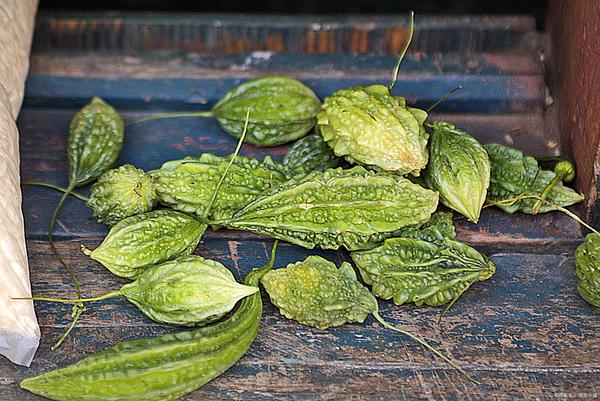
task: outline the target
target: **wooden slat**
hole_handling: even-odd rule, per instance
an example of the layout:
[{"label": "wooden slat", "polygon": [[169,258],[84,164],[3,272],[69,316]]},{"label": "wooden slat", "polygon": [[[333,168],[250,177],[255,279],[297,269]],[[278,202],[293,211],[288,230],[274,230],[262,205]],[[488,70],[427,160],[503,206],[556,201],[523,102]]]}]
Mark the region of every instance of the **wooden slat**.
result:
[{"label": "wooden slat", "polygon": [[[255,50],[286,51],[298,53],[357,53],[398,54],[407,38],[408,15],[346,16],[296,16],[200,14],[97,13],[44,12],[38,16],[34,49],[42,51],[67,49],[88,50],[118,50],[132,53],[139,50],[158,49],[198,52],[238,53]],[[417,15],[413,49],[421,51],[468,52],[514,49],[526,50],[528,42],[535,36],[535,20],[528,16],[454,16],[450,17]]]},{"label": "wooden slat", "polygon": [[[208,152],[224,155],[229,154],[235,147],[236,139],[223,132],[213,119],[191,119],[187,118],[149,122],[128,127],[123,151],[120,163],[131,163],[146,170],[157,169],[165,161]],[[524,251],[540,253],[554,253],[572,249],[580,240],[579,225],[566,216],[558,213],[536,216],[519,215],[509,216],[495,210],[485,210],[480,225],[474,225],[464,221],[459,222],[461,237],[488,250]],[[20,130],[24,133],[21,137],[22,178],[29,180],[66,184],[67,169],[66,148],[68,125],[76,109],[35,109],[29,108],[22,112],[19,121]],[[24,210],[27,236],[31,238],[46,238],[48,231],[48,224],[53,206],[58,200],[60,193],[45,188],[24,187]],[[80,200],[68,199],[59,217],[55,232],[56,237],[98,237],[106,234],[106,227],[94,221],[88,208]],[[507,144],[507,137],[502,132],[510,132],[515,124],[524,124],[516,116],[503,117],[482,115],[476,119],[463,115],[441,115],[467,129],[484,142],[496,140]],[[530,150],[542,155],[553,155],[551,150],[543,151],[544,139],[528,132],[520,135],[513,134],[518,144],[523,144],[525,151]],[[287,150],[286,146],[274,148],[259,148],[245,144],[241,154],[262,158],[268,154],[280,160]],[[208,237],[219,236],[253,238],[258,236],[225,231],[206,233]],[[127,121],[133,121],[140,118],[143,114],[136,112],[123,113]]]},{"label": "wooden slat", "polygon": [[[322,98],[337,90],[355,85],[388,84],[395,57],[385,56],[353,56],[324,55],[318,56],[256,52],[238,56],[207,55],[178,57],[153,53],[136,57],[84,54],[62,54],[33,56],[31,72],[26,88],[26,105],[35,106],[50,104],[71,106],[80,105],[92,96],[102,96],[119,107],[146,108],[186,109],[211,106],[223,96],[225,92],[243,81],[263,75],[286,75],[300,79],[308,85]],[[426,108],[452,89],[462,85],[464,89],[439,107],[438,111],[484,113],[540,112],[543,98],[543,76],[540,61],[532,55],[508,56],[504,58],[489,54],[468,55],[450,54],[431,54],[427,56],[419,54],[407,57],[394,93],[407,97],[411,104]]]},{"label": "wooden slat", "polygon": [[[418,394],[424,394],[434,399],[459,398],[466,394],[473,399],[523,399],[556,393],[593,392],[589,384],[600,378],[600,340],[596,334],[600,327],[595,311],[576,294],[573,258],[559,255],[496,254],[491,258],[497,265],[497,273],[492,279],[474,285],[445,317],[441,326],[435,324],[441,308],[396,306],[380,301],[382,315],[391,321],[423,336],[461,363],[473,375],[484,384],[473,386],[450,367],[410,340],[382,328],[371,318],[363,325],[354,324],[324,331],[310,328],[284,319],[266,299],[261,332],[247,355],[232,370],[184,400],[229,398],[252,399],[326,399],[331,391],[339,397],[354,394],[359,398],[371,396],[380,399],[414,398]],[[49,347],[68,323],[69,306],[40,302],[35,305],[42,326],[43,342],[30,370],[0,361],[0,399],[37,400],[16,388],[16,382],[23,378],[76,361],[89,354],[124,340],[158,335],[175,329],[153,323],[124,300],[114,299],[91,304],[79,327],[58,351],[50,352]],[[211,239],[200,245],[198,254],[224,262],[237,276],[266,261],[270,243]],[[28,241],[35,295],[74,296],[68,277],[53,257],[45,241]],[[59,241],[59,250],[76,269],[78,277],[86,295],[93,296],[117,288],[120,281],[95,262],[91,262],[78,251],[80,241]],[[282,243],[276,267],[304,258],[310,252]],[[339,264],[344,256],[332,251],[322,254]]]},{"label": "wooden slat", "polygon": [[[489,254],[499,270],[491,280],[475,284],[448,313],[440,327],[435,324],[441,308],[401,306],[380,302],[383,317],[422,335],[458,361],[483,384],[476,387],[419,345],[380,326],[370,317],[364,325],[350,325],[322,332],[284,319],[264,296],[265,308],[261,332],[247,355],[227,373],[183,399],[279,399],[555,399],[600,397],[590,385],[600,379],[598,312],[577,296],[572,251],[582,240],[578,224],[560,213],[512,216],[493,209],[486,209],[478,226],[459,219],[456,223],[459,237]],[[406,37],[405,17],[351,18],[272,18],[257,16],[242,20],[236,16],[64,15],[41,15],[24,108],[19,120],[23,178],[64,184],[67,170],[65,153],[68,124],[75,113],[93,95],[103,96],[120,110],[128,123],[158,111],[209,109],[230,87],[257,76],[272,74],[293,76],[306,82],[321,98],[347,86],[386,83],[397,52]],[[462,84],[465,88],[438,108],[431,118],[449,120],[473,133],[481,142],[499,142],[515,146],[539,157],[560,154],[559,139],[544,117],[545,91],[543,69],[532,46],[539,41],[530,17],[418,17],[417,34],[395,90],[417,106],[426,107],[453,87]],[[154,323],[122,298],[91,304],[74,334],[56,353],[48,349],[69,322],[69,306],[38,302],[36,306],[44,338],[31,370],[0,361],[0,399],[40,400],[17,388],[20,379],[79,360],[86,355],[125,340],[162,334],[178,329]],[[236,140],[223,132],[213,120],[184,118],[128,126],[121,163],[129,162],[147,170],[157,168],[164,161],[207,152],[223,155],[232,152]],[[87,297],[113,290],[125,282],[82,254],[79,245],[98,246],[107,228],[93,221],[90,210],[77,200],[68,199],[55,228],[59,251],[75,269]],[[45,240],[50,211],[60,194],[47,189],[25,187],[24,204],[33,289],[36,295],[75,297],[72,283],[51,253]],[[206,233],[196,252],[230,266],[238,281],[253,267],[265,263],[272,240],[258,235],[224,230]],[[350,260],[347,251],[309,251],[284,243],[280,245],[277,267],[305,258],[308,254],[320,254],[338,263]],[[242,153],[256,158],[271,155],[280,160],[288,147],[263,149],[244,144]]]}]

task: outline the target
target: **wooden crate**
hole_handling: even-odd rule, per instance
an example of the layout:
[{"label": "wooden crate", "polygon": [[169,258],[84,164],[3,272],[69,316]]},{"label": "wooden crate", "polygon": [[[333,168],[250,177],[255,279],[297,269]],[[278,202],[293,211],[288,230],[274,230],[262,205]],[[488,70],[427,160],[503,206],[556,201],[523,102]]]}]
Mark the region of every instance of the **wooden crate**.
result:
[{"label": "wooden crate", "polygon": [[[383,317],[425,337],[464,366],[482,384],[477,387],[419,345],[376,324],[374,320],[325,331],[310,328],[282,318],[266,298],[261,331],[247,355],[228,372],[183,399],[187,400],[222,399],[555,399],[600,397],[595,385],[600,379],[598,321],[596,311],[577,296],[572,251],[583,240],[578,224],[560,213],[532,216],[505,214],[486,208],[478,225],[457,221],[458,236],[491,256],[499,271],[491,280],[473,285],[437,327],[440,308],[402,306],[380,302]],[[69,120],[93,96],[100,96],[116,106],[128,122],[158,111],[207,109],[230,88],[252,77],[275,74],[296,77],[311,86],[321,98],[347,86],[387,82],[396,54],[407,36],[406,16],[327,18],[217,15],[63,14],[39,15],[24,108],[20,116],[22,178],[66,183],[66,143]],[[549,115],[545,71],[540,55],[546,44],[531,18],[522,16],[488,17],[451,17],[417,16],[415,41],[405,61],[395,92],[424,108],[459,84],[465,88],[437,109],[431,118],[447,119],[472,132],[481,142],[502,142],[540,157],[571,152],[571,141],[561,141],[554,114]],[[35,304],[42,330],[42,343],[30,370],[0,360],[0,400],[40,400],[17,387],[20,379],[70,363],[124,340],[155,336],[175,329],[152,322],[124,300],[112,299],[91,305],[73,334],[56,352],[48,349],[69,323],[70,307],[42,302]],[[146,169],[158,168],[163,161],[206,152],[229,154],[236,144],[213,120],[188,118],[157,121],[128,127],[121,161]],[[36,296],[75,297],[72,283],[50,251],[46,240],[50,213],[60,194],[45,189],[24,187],[24,208],[33,291]],[[80,243],[95,248],[107,231],[92,219],[90,210],[77,200],[68,199],[59,217],[55,234],[60,250],[75,271],[86,296],[97,296],[124,283],[79,252]],[[238,279],[266,261],[272,240],[256,235],[223,230],[206,234],[196,253],[222,262],[233,269]],[[316,253],[339,263],[349,259],[346,251],[310,251],[282,243],[277,262],[278,267]],[[243,155],[282,157],[288,147],[264,149],[243,145]]]}]

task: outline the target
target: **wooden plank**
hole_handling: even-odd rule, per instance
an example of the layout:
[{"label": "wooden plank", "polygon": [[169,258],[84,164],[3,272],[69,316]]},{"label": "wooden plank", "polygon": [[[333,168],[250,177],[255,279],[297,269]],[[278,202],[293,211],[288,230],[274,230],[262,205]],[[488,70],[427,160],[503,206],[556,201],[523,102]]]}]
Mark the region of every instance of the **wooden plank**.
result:
[{"label": "wooden plank", "polygon": [[552,45],[549,66],[551,73],[550,92],[555,102],[553,108],[565,150],[575,161],[577,168],[576,187],[586,195],[584,214],[596,225],[600,224],[600,200],[598,195],[600,188],[600,113],[600,55],[599,49],[600,37],[600,3],[596,0],[582,0],[570,3],[555,0],[549,2],[548,29]]},{"label": "wooden plank", "polygon": [[[194,119],[186,118],[151,122],[128,126],[123,154],[119,163],[131,163],[146,170],[159,168],[163,162],[205,152],[215,153],[221,155],[229,154],[235,147],[236,139],[223,132],[213,119]],[[526,215],[506,215],[496,210],[485,210],[479,225],[474,225],[464,221],[459,221],[460,236],[472,243],[484,246],[486,250],[495,251],[499,250],[542,253],[555,253],[573,249],[581,240],[578,224],[559,212],[534,217]],[[20,118],[22,175],[23,179],[65,184],[67,174],[66,145],[69,122],[77,110],[71,109],[36,109],[28,108],[22,112]],[[57,192],[44,188],[24,187],[24,210],[27,236],[31,238],[46,238],[52,208],[48,205],[54,205],[60,196]],[[68,199],[60,216],[54,233],[58,237],[98,237],[106,234],[106,227],[92,220],[91,212],[83,203],[75,199]],[[446,115],[448,120],[455,121],[485,142],[498,139],[507,144],[506,136],[500,136],[501,132],[522,123],[514,117],[504,119],[488,116],[488,123],[483,115],[478,118],[469,118],[463,115]],[[286,146],[266,149],[244,144],[242,154],[261,158],[269,154],[280,160],[287,150]],[[543,140],[530,133],[521,136],[515,135],[519,143],[527,144],[526,149],[541,151]],[[226,231],[207,233],[207,237],[224,236],[231,238],[257,238],[257,236]],[[127,112],[123,114],[128,122],[138,119],[143,115],[137,112]],[[495,127],[497,138],[489,127]]]},{"label": "wooden plank", "polygon": [[[32,58],[32,69],[27,83],[25,104],[31,106],[71,106],[81,104],[92,96],[101,96],[119,107],[183,109],[206,108],[218,101],[228,90],[246,80],[263,75],[286,75],[301,79],[322,98],[340,89],[358,85],[388,84],[395,57],[376,56],[326,55],[318,56],[259,52],[227,57],[213,55],[176,57],[152,54],[140,57],[131,57],[87,54],[40,56]],[[544,84],[540,62],[534,55],[509,56],[505,58],[492,55],[431,54],[408,57],[400,75],[395,94],[406,96],[410,103],[422,108],[427,108],[446,93],[458,86],[464,89],[439,107],[437,111],[483,113],[541,112]]]},{"label": "wooden plank", "polygon": [[[576,294],[572,250],[582,239],[577,223],[558,212],[538,216],[510,215],[486,208],[479,225],[457,220],[458,236],[491,255],[499,270],[491,280],[475,284],[446,316],[441,327],[434,324],[442,308],[396,306],[381,301],[382,316],[420,334],[461,363],[484,384],[475,387],[416,343],[380,327],[374,320],[325,331],[308,328],[282,318],[264,295],[265,307],[261,332],[248,354],[233,369],[184,400],[215,399],[492,399],[590,399],[600,397],[590,384],[600,380],[598,313]],[[48,25],[37,33],[37,47],[28,84],[26,106],[20,118],[22,177],[65,184],[67,166],[65,153],[68,125],[76,110],[97,94],[115,104],[128,123],[157,110],[206,110],[231,87],[256,76],[279,73],[302,79],[322,97],[346,86],[387,83],[390,67],[405,36],[405,18],[320,20],[305,17],[273,21],[259,15],[242,21],[235,17],[196,16],[68,15],[41,16]],[[435,18],[419,20],[415,45],[405,63],[396,90],[418,106],[425,107],[459,83],[466,89],[438,108],[432,118],[447,119],[472,132],[482,142],[503,142],[542,157],[559,153],[557,135],[548,132],[543,113],[545,90],[543,72],[537,56],[525,43],[538,40],[531,18],[495,17]],[[19,379],[76,361],[89,354],[125,340],[162,334],[178,329],[154,323],[123,299],[112,299],[90,305],[74,335],[55,353],[48,349],[69,322],[69,306],[38,302],[36,306],[44,340],[31,370],[0,362],[0,399],[40,400],[17,388]],[[125,147],[119,163],[129,162],[145,169],[158,168],[163,161],[206,152],[229,154],[237,142],[210,119],[176,119],[128,126]],[[80,243],[95,247],[106,232],[81,202],[69,198],[57,223],[58,248],[75,271],[87,297],[110,291],[125,283],[79,252]],[[72,283],[51,253],[45,240],[50,211],[59,194],[47,189],[25,187],[24,202],[33,290],[36,295],[75,297]],[[224,262],[239,280],[253,267],[265,263],[272,240],[252,234],[224,230],[206,233],[196,253]],[[350,259],[346,251],[305,250],[285,243],[280,245],[278,267],[318,253],[338,263]],[[261,149],[245,144],[243,155],[282,158],[288,147]],[[363,55],[299,53],[336,53],[349,47]],[[138,52],[165,48],[188,53]],[[82,50],[119,49],[123,54]],[[485,53],[458,54],[469,49]],[[192,37],[198,48],[187,48]]]},{"label": "wooden plank", "polygon": [[[597,383],[600,376],[597,372],[548,370],[544,372],[518,371],[508,372],[486,371],[490,385],[478,386],[467,384],[456,384],[454,378],[441,371],[421,371],[414,369],[401,370],[387,364],[382,366],[336,366],[324,365],[289,366],[285,364],[269,364],[262,367],[246,362],[248,358],[244,358],[225,374],[185,397],[180,401],[265,400],[376,400],[381,401],[398,400],[535,400],[562,401],[566,399],[595,400],[600,394],[590,383]],[[46,399],[24,392],[18,388],[18,382],[8,381],[2,382],[0,393],[6,400],[41,401]]]},{"label": "wooden plank", "polygon": [[[56,12],[52,13],[45,11],[38,16],[34,50],[76,49],[81,50],[118,50],[130,53],[141,50],[158,49],[197,52],[237,53],[254,50],[287,51],[298,53],[359,53],[398,54],[407,38],[408,15],[343,16],[281,16],[246,14],[242,16],[229,14],[161,14],[114,12],[104,14],[96,12]],[[528,16],[441,16],[417,15],[415,38],[413,42],[413,50],[423,51],[466,52],[527,49],[527,44],[535,34],[535,20]]]},{"label": "wooden plank", "polygon": [[[433,399],[527,399],[533,397],[559,400],[560,394],[594,393],[591,384],[600,378],[600,340],[596,334],[600,328],[595,310],[578,297],[575,288],[573,258],[562,255],[497,254],[491,257],[499,269],[492,279],[474,285],[445,317],[441,327],[435,323],[441,308],[419,307],[399,307],[380,301],[383,316],[407,329],[419,333],[458,361],[483,384],[475,387],[438,359],[413,342],[381,327],[371,319],[362,325],[355,324],[325,331],[314,329],[285,320],[267,300],[260,334],[246,357],[230,371],[185,399],[328,399],[329,394],[385,399],[413,398],[420,394]],[[59,350],[52,352],[48,350],[68,322],[69,306],[37,302],[36,307],[42,327],[43,342],[30,370],[0,360],[0,399],[39,400],[17,389],[16,382],[25,377],[74,362],[86,355],[124,340],[157,335],[174,329],[151,322],[124,300],[114,299],[92,304],[74,333]],[[266,262],[270,242],[240,241],[212,239],[201,244],[197,253],[223,262],[243,277],[250,268]],[[37,295],[74,296],[69,280],[43,240],[28,242],[32,269],[33,292]],[[86,295],[92,296],[117,287],[120,281],[99,265],[88,260],[78,252],[79,240],[58,242],[60,251],[77,270],[78,277]],[[283,243],[278,256],[277,267],[301,259],[311,252]],[[346,255],[328,251],[324,256],[339,263]]]}]

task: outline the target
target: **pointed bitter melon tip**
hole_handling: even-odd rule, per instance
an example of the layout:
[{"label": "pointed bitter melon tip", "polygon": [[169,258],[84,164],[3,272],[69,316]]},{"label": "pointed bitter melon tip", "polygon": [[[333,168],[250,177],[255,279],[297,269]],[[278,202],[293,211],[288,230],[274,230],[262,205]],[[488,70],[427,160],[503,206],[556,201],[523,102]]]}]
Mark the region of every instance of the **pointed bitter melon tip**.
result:
[{"label": "pointed bitter melon tip", "polygon": [[92,253],[93,252],[84,245],[82,243],[80,246],[81,250],[85,255],[90,256]]},{"label": "pointed bitter melon tip", "polygon": [[23,380],[19,383],[20,388],[36,394],[40,394],[39,393],[35,391],[35,384],[38,380],[38,376],[34,377],[27,378]]}]

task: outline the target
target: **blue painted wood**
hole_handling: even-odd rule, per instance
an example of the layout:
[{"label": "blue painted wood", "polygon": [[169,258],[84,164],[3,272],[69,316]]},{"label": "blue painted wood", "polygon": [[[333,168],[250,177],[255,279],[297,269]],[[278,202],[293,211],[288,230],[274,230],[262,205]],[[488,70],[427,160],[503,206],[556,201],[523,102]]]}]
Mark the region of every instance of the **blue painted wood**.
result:
[{"label": "blue painted wood", "polygon": [[[222,131],[214,120],[209,118],[182,118],[148,122],[127,127],[124,148],[119,164],[130,163],[146,170],[159,168],[163,162],[208,152],[223,155],[231,153],[235,147],[237,140]],[[506,215],[496,210],[485,210],[478,226],[459,220],[459,231],[462,238],[482,246],[487,250],[497,251],[498,249],[556,253],[574,248],[581,239],[578,224],[563,214],[555,213],[533,217],[525,215]],[[20,115],[22,177],[27,180],[66,184],[67,174],[66,145],[69,122],[77,109],[38,109],[26,108]],[[29,238],[46,238],[52,207],[60,197],[59,193],[49,189],[25,186],[24,191],[24,211],[26,222],[26,233]],[[106,227],[94,221],[90,211],[81,201],[71,198],[66,201],[55,228],[55,238],[97,237],[106,234]],[[269,154],[279,161],[287,150],[286,146],[271,148],[259,148],[245,144],[241,150],[244,155],[261,158]],[[490,136],[486,124],[469,125],[470,121],[466,118],[462,127],[469,130],[483,142],[487,142],[502,138]],[[539,149],[544,139],[529,135],[521,139],[525,149]],[[221,231],[214,234],[208,231],[207,236],[230,236],[257,237],[253,235]],[[125,121],[135,121],[144,114],[137,112],[125,112]],[[512,125],[508,124],[504,129],[508,131]],[[88,186],[81,191],[87,193]]]},{"label": "blue painted wood", "polygon": [[[358,85],[388,84],[395,57],[369,56],[305,55],[255,52],[239,56],[218,57],[214,55],[184,57],[171,67],[172,58],[151,56],[139,57],[132,66],[127,59],[117,57],[90,71],[84,69],[72,75],[55,75],[53,70],[36,66],[36,58],[26,86],[25,105],[34,107],[48,105],[72,107],[83,105],[91,96],[101,96],[119,108],[187,110],[208,109],[230,89],[249,79],[262,75],[288,75],[302,80],[322,98],[340,89]],[[540,63],[528,57],[517,56],[512,64],[491,55],[449,55],[436,54],[428,56],[408,55],[393,93],[405,97],[417,107],[426,108],[457,86],[463,86],[463,90],[454,95],[451,100],[439,106],[438,111],[502,113],[527,111],[541,107],[543,96],[543,74]],[[152,70],[151,77],[144,73],[144,66],[161,63],[168,65]],[[60,63],[86,63],[85,59],[70,60],[66,54]]]},{"label": "blue painted wood", "polygon": [[[484,384],[474,386],[420,346],[395,333],[382,329],[374,320],[325,331],[309,328],[284,319],[266,299],[261,332],[246,357],[222,376],[183,400],[216,399],[437,399],[531,399],[598,398],[590,384],[600,379],[597,311],[578,298],[570,253],[581,239],[578,225],[558,212],[539,216],[507,215],[488,208],[477,226],[462,220],[457,222],[458,236],[491,255],[499,270],[491,280],[475,284],[447,315],[442,326],[434,324],[441,308],[397,306],[381,301],[382,316],[420,334],[451,355]],[[301,78],[322,97],[346,86],[387,82],[394,56],[310,55],[248,51],[235,38],[243,33],[252,36],[254,45],[264,39],[264,25],[270,23],[287,30],[291,20],[271,21],[259,18],[245,31],[237,17],[225,21],[226,29],[211,31],[234,34],[232,41],[218,51],[241,53],[232,55],[133,52],[125,56],[112,53],[38,53],[33,56],[24,109],[20,117],[22,177],[65,184],[67,167],[65,153],[68,124],[76,110],[97,94],[115,104],[128,122],[160,110],[207,109],[231,87],[259,75],[280,74]],[[529,19],[490,19],[487,29],[485,20],[453,18],[455,27],[448,20],[432,18],[417,35],[415,48],[428,51],[409,54],[395,90],[423,108],[460,83],[467,87],[437,109],[445,118],[470,131],[483,142],[499,141],[541,156],[557,153],[555,137],[546,132],[542,111],[544,94],[543,75],[536,55],[524,45],[526,37],[535,36]],[[153,336],[178,329],[153,323],[123,299],[112,299],[91,305],[74,334],[56,353],[48,349],[69,322],[70,307],[43,302],[36,305],[43,333],[42,344],[31,369],[20,368],[0,359],[0,399],[41,400],[17,388],[19,379],[76,361],[85,356],[124,340]],[[210,119],[176,119],[129,126],[120,163],[129,162],[145,169],[157,168],[164,161],[209,151],[221,155],[231,153],[236,143]],[[87,17],[56,20],[48,37],[36,39],[49,48],[135,48],[146,42],[146,49],[160,47],[157,38],[181,44],[168,30],[169,18],[149,17],[149,36],[115,37],[113,27],[123,22],[124,32],[137,33],[144,20]],[[116,289],[125,282],[80,253],[81,242],[91,247],[98,245],[107,229],[91,220],[91,212],[79,201],[68,199],[57,223],[58,250],[75,270],[85,295],[93,296]],[[75,296],[74,287],[45,242],[50,212],[59,195],[49,189],[25,187],[24,205],[33,291],[37,295]],[[251,267],[265,263],[272,239],[255,235],[223,230],[206,233],[196,253],[225,263],[240,280]],[[383,19],[374,23],[376,32],[366,36],[368,52],[390,55],[384,34],[403,42],[403,19],[397,32],[386,30],[392,19]],[[308,250],[282,243],[278,257],[278,267],[316,253],[335,261],[349,260],[347,252]],[[310,19],[292,21],[302,33],[296,36],[297,49],[307,52],[331,52],[320,38],[312,45],[299,43],[310,34]],[[246,144],[242,153],[256,158],[269,154],[280,160],[287,148],[260,149]],[[441,49],[465,50],[471,43],[473,49],[505,50],[496,54],[441,54]],[[357,32],[364,28],[355,20],[342,22],[341,31]],[[198,21],[181,18],[172,26],[189,27]],[[224,44],[221,37],[203,43]],[[212,21],[205,19],[199,22],[208,28]]]},{"label": "blue painted wood", "polygon": [[[572,257],[563,255],[496,254],[491,257],[497,266],[497,273],[490,280],[474,285],[445,317],[441,326],[435,325],[442,308],[398,306],[380,301],[381,314],[387,319],[423,336],[457,360],[483,384],[476,387],[417,344],[398,334],[384,329],[370,318],[363,324],[353,324],[323,331],[300,325],[283,318],[264,296],[265,310],[259,335],[248,354],[232,369],[200,390],[189,395],[184,400],[217,399],[316,399],[333,391],[338,398],[414,399],[416,394],[426,394],[433,399],[491,399],[498,393],[513,399],[532,399],[550,394],[595,392],[589,385],[600,378],[600,364],[597,359],[600,343],[597,333],[600,327],[595,310],[581,299],[574,290],[576,282]],[[112,299],[92,304],[73,335],[58,351],[50,352],[49,346],[68,322],[69,307],[42,302],[35,304],[42,327],[43,343],[30,370],[0,361],[0,371],[4,384],[0,389],[0,399],[38,400],[16,388],[16,382],[25,377],[74,362],[93,352],[125,340],[158,335],[176,329],[153,323],[124,300]],[[213,238],[201,244],[196,253],[221,261],[237,275],[245,275],[251,267],[263,264],[268,258],[270,241],[243,241]],[[33,291],[38,295],[74,295],[72,289],[66,293],[68,279],[44,241],[30,241]],[[59,242],[60,250],[71,264],[79,263],[78,276],[85,294],[92,296],[116,288],[120,281],[99,265],[76,255],[80,240]],[[277,268],[303,258],[311,252],[283,243],[277,259]],[[345,255],[329,251],[321,254],[339,264]]]},{"label": "blue painted wood", "polygon": [[[93,96],[101,96],[117,107],[156,108],[174,110],[208,110],[230,89],[246,81],[241,79],[155,79],[149,80],[124,78],[109,82],[103,79],[74,79],[62,77],[34,76],[28,79],[26,106],[37,106],[52,103],[54,96],[58,96],[57,106],[70,106],[82,104]],[[542,76],[535,78],[532,83],[530,78],[502,77],[492,76],[484,77],[454,76],[450,77],[426,77],[400,78],[394,93],[408,99],[411,105],[425,109],[454,88],[462,85],[464,89],[453,101],[440,106],[439,111],[454,112],[484,112],[493,113],[522,112],[541,105],[539,94],[542,88],[543,80]],[[387,80],[368,78],[302,79],[304,83],[311,87],[320,98],[328,96],[337,90],[353,86],[364,86],[376,84],[387,84]],[[115,87],[123,92],[115,92]],[[198,102],[204,105],[198,107]]]}]

